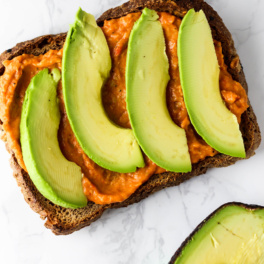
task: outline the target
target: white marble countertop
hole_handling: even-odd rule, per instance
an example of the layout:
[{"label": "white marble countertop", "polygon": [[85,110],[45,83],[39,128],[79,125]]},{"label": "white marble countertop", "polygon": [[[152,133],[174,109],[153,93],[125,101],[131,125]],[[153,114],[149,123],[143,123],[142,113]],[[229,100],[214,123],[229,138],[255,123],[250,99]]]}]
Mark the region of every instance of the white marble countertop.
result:
[{"label": "white marble countertop", "polygon": [[[24,200],[9,167],[9,155],[5,150],[4,144],[0,142],[0,166],[1,170],[0,199],[0,263],[30,264],[77,263],[107,263],[111,264],[124,263],[130,264],[139,263],[167,263],[175,251],[194,228],[211,212],[224,203],[234,201],[264,205],[264,147],[262,143],[255,156],[248,160],[242,161],[228,168],[214,169],[209,170],[205,175],[195,178],[177,187],[168,188],[153,195],[141,202],[126,208],[107,211],[100,219],[91,225],[71,235],[57,237],[49,230],[43,226],[44,222],[32,211]],[[0,52],[12,47],[18,42],[24,41],[45,34],[64,32],[68,30],[68,25],[73,22],[76,10],[80,6],[97,17],[105,10],[125,2],[121,0],[37,0],[0,0],[1,11],[0,22]],[[222,17],[232,34],[243,65],[249,86],[249,97],[256,113],[262,132],[264,131],[264,0],[207,0],[217,11]]]}]

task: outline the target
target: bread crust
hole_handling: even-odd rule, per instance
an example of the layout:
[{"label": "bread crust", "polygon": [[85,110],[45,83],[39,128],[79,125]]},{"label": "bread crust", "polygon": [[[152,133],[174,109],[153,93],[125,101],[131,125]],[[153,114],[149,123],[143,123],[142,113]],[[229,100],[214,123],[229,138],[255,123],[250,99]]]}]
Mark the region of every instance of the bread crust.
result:
[{"label": "bread crust", "polygon": [[[151,194],[164,188],[177,185],[191,178],[205,173],[208,168],[217,167],[224,167],[235,163],[240,158],[231,157],[223,154],[219,154],[213,157],[208,157],[204,160],[196,164],[193,164],[193,170],[189,173],[175,173],[169,172],[153,175],[148,181],[138,188],[136,192],[123,202],[106,205],[99,205],[89,202],[85,208],[77,209],[68,209],[55,205],[40,194],[32,182],[29,176],[19,165],[14,154],[6,143],[6,148],[11,154],[11,158],[10,162],[14,172],[13,174],[19,185],[26,201],[34,211],[40,214],[41,218],[46,220],[45,226],[51,230],[55,235],[66,235],[89,225],[100,217],[106,209],[124,207],[142,200]],[[146,7],[159,11],[163,11],[168,12],[179,17],[183,17],[189,9],[194,8],[196,11],[202,9],[207,17],[213,33],[214,38],[222,43],[224,57],[228,70],[236,81],[240,82],[244,89],[248,90],[244,72],[235,49],[231,35],[218,15],[209,5],[202,0],[130,0],[130,1],[118,7],[106,11],[97,21],[100,26],[106,20],[120,17],[130,13],[139,11]],[[9,60],[24,53],[29,54],[38,55],[43,54],[51,49],[58,50],[62,48],[66,37],[66,33],[55,35],[48,35],[39,37],[32,40],[17,44],[14,48],[6,51],[0,55],[0,77],[4,72],[4,67],[1,63],[5,60]],[[259,146],[261,139],[260,131],[257,122],[256,117],[249,102],[249,107],[242,117],[242,121],[240,126],[244,140],[247,158],[251,157],[254,153],[255,149]],[[0,119],[0,134],[5,141],[5,133],[1,126],[2,122]],[[237,63],[231,63],[237,59]]]}]

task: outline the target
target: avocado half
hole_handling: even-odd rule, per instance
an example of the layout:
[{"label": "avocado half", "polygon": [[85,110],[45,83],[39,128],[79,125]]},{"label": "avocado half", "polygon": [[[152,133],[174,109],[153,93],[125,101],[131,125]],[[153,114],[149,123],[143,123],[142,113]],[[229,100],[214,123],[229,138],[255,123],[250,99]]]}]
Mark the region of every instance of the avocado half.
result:
[{"label": "avocado half", "polygon": [[182,244],[171,259],[169,264],[190,264],[188,263],[196,264],[205,263],[216,264],[220,263],[237,264],[248,263],[260,264],[264,263],[264,207],[256,205],[248,205],[234,202],[232,203],[228,203],[223,205],[215,211],[202,222],[196,228]]}]

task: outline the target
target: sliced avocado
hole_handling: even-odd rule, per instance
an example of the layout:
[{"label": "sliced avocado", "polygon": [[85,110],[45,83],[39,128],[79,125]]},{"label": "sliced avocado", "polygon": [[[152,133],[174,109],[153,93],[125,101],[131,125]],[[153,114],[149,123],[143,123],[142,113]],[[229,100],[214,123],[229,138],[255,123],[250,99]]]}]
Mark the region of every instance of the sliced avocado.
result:
[{"label": "sliced avocado", "polygon": [[219,152],[232,156],[244,158],[246,155],[242,136],[240,131],[238,122],[236,116],[228,110],[221,97],[219,85],[219,75],[220,71],[214,46],[211,30],[205,15],[202,10],[196,13],[192,8],[185,16],[180,26],[178,42],[178,50],[180,78],[187,110],[193,125],[200,136],[211,146]]},{"label": "sliced avocado", "polygon": [[207,263],[214,264],[264,264],[264,208],[257,206],[250,206],[238,203],[229,203],[221,207],[201,223],[177,251],[171,260],[170,264],[203,264]]},{"label": "sliced avocado", "polygon": [[57,100],[57,84],[60,78],[60,73],[58,69],[54,69],[50,75],[48,69],[44,69],[32,79],[28,87],[23,104],[20,128],[21,135],[20,139],[21,143],[23,158],[30,177],[36,187],[40,193],[55,204],[68,208],[77,208],[87,206],[87,200],[83,192],[82,183],[82,175],[81,168],[74,163],[67,160],[61,152],[58,141],[57,135],[60,122],[60,117],[59,106]]},{"label": "sliced avocado", "polygon": [[109,120],[104,110],[101,97],[101,90],[106,80],[109,76],[111,68],[111,60],[109,48],[102,30],[97,25],[94,17],[79,9],[76,15],[75,23],[70,28],[65,42],[62,63],[62,76],[63,92],[66,110],[73,131],[80,145],[86,154],[96,163],[102,167],[110,170],[123,173],[134,172],[137,167],[144,167],[144,160],[139,146],[133,134],[132,130],[119,127]]},{"label": "sliced avocado", "polygon": [[165,51],[166,47],[162,28],[161,24],[158,20],[159,16],[155,11],[145,8],[139,20],[135,23],[129,40],[128,49],[126,71],[127,103],[127,107],[133,131],[141,147],[147,156],[154,162],[161,167],[174,172],[186,172],[191,171],[191,164],[185,131],[174,123],[169,114],[166,103],[166,88],[170,77],[168,72],[169,66],[168,59]]}]

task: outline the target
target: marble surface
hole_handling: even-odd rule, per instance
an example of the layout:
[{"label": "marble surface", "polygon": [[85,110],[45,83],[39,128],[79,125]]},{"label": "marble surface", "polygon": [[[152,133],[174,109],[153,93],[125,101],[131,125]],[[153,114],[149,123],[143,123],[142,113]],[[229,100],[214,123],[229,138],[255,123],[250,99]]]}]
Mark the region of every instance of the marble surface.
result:
[{"label": "marble surface", "polygon": [[[105,263],[118,264],[125,263],[130,264],[167,263],[175,251],[189,234],[206,216],[223,203],[234,201],[264,205],[264,194],[263,190],[264,182],[264,147],[262,143],[254,157],[227,168],[209,170],[205,175],[193,179],[179,186],[166,189],[155,194],[141,202],[126,208],[107,211],[100,219],[90,226],[69,236],[61,236],[57,237],[43,226],[44,222],[29,207],[25,201],[13,177],[9,164],[9,155],[5,150],[4,144],[0,142],[0,173],[1,177],[0,196],[0,263],[41,264],[66,263]],[[40,35],[67,31],[69,24],[73,22],[75,12],[79,6],[98,17],[103,11],[120,4],[126,1],[114,0],[37,0],[0,0],[1,11],[0,22],[0,53],[18,43]],[[249,86],[249,97],[254,108],[262,131],[264,131],[264,61],[264,0],[207,0],[220,14],[233,35],[236,46],[242,61]]]}]

